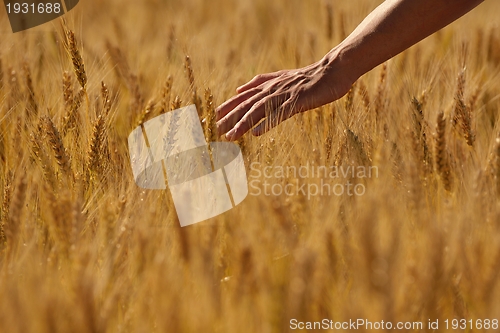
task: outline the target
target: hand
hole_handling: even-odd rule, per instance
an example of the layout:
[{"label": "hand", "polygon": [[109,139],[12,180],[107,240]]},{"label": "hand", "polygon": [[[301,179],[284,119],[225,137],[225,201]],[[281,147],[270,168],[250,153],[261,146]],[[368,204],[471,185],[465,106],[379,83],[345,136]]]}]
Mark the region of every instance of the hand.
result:
[{"label": "hand", "polygon": [[216,111],[217,127],[219,135],[226,133],[226,138],[231,141],[239,139],[242,135],[251,129],[253,135],[260,135],[275,127],[283,121],[298,113],[313,109],[336,100],[346,94],[356,79],[349,72],[350,66],[344,66],[338,57],[328,53],[321,61],[300,69],[286,70],[256,76],[251,81],[237,89],[238,94],[219,106]]}]

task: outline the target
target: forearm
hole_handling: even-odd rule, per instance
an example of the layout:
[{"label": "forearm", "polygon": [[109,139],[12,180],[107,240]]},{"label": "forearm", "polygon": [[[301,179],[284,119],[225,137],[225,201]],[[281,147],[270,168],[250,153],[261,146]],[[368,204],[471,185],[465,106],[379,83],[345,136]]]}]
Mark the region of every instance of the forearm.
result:
[{"label": "forearm", "polygon": [[365,73],[452,22],[480,4],[484,0],[386,0],[369,15],[363,21],[347,38],[325,56],[328,61],[339,59],[352,70],[352,76],[356,79]]},{"label": "forearm", "polygon": [[337,100],[348,92],[352,85],[360,76],[462,16],[484,0],[387,0],[369,15],[348,37],[317,62],[302,68],[259,75],[246,84],[238,88],[238,94],[217,108],[218,132],[226,135],[227,140],[237,140],[251,128],[255,135],[260,135],[295,114],[315,108]]}]

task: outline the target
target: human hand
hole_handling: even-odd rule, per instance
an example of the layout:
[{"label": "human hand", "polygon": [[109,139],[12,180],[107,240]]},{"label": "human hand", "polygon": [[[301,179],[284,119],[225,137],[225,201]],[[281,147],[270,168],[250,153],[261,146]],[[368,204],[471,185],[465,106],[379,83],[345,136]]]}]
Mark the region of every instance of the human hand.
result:
[{"label": "human hand", "polygon": [[272,73],[257,75],[250,81],[237,89],[237,95],[228,100],[217,108],[216,113],[217,127],[219,135],[225,134],[228,140],[236,140],[253,127],[252,134],[257,136],[262,134],[298,113],[312,109],[334,101],[346,94],[356,79],[349,71],[349,66],[345,66],[339,58],[332,55],[327,55],[320,61],[300,69],[284,70]]}]

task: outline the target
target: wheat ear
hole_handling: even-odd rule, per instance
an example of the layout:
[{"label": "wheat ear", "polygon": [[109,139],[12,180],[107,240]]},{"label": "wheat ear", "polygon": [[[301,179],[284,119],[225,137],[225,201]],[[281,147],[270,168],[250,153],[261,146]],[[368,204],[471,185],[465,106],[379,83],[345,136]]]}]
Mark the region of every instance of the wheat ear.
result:
[{"label": "wheat ear", "polygon": [[64,71],[63,74],[62,82],[63,96],[64,108],[66,113],[69,113],[71,109],[73,101],[73,88],[71,82],[71,78],[68,71]]},{"label": "wheat ear", "polygon": [[444,187],[447,192],[451,191],[453,179],[447,153],[446,134],[446,120],[444,117],[444,113],[440,111],[437,118],[436,139],[436,144],[435,155],[437,170],[441,177],[442,182]]},{"label": "wheat ear", "polygon": [[95,121],[93,127],[92,135],[91,137],[87,155],[87,168],[89,172],[93,172],[98,173],[102,170],[102,158],[105,154],[106,131],[105,124],[105,119],[103,115],[99,115]]},{"label": "wheat ear", "polygon": [[172,87],[173,79],[171,75],[169,75],[163,87],[162,86],[161,96],[161,100],[159,113],[161,114],[166,112],[169,109],[171,91]]},{"label": "wheat ear", "polygon": [[77,125],[79,120],[79,116],[78,112],[81,106],[83,99],[85,95],[85,92],[81,87],[79,91],[72,100],[71,106],[63,118],[63,123],[61,131],[63,135],[67,134],[68,130],[75,128],[78,133],[79,129]]},{"label": "wheat ear", "polygon": [[203,107],[201,99],[198,95],[195,82],[194,74],[192,66],[190,57],[187,55],[185,57],[185,70],[189,83],[191,91],[192,101],[193,104],[195,104],[200,120],[202,119],[203,115]]},{"label": "wheat ear", "polygon": [[65,37],[64,43],[65,48],[72,62],[74,71],[78,81],[81,87],[86,91],[87,81],[87,76],[83,59],[78,48],[78,47],[74,32],[66,27],[64,20],[62,26]]},{"label": "wheat ear", "polygon": [[210,88],[205,88],[205,100],[206,110],[204,119],[205,131],[205,137],[207,138],[208,142],[212,142],[216,141],[217,137],[216,121],[215,108],[213,99],[213,95]]},{"label": "wheat ear", "polygon": [[0,219],[0,245],[1,245],[5,244],[6,240],[5,229],[4,227],[8,220],[9,214],[9,209],[11,197],[11,177],[6,176],[3,191],[3,197],[1,214]]},{"label": "wheat ear", "polygon": [[385,94],[385,84],[387,72],[387,63],[383,63],[379,78],[378,88],[377,89],[377,93],[374,104],[375,109],[375,113],[376,119],[379,119],[380,114],[381,114],[384,102]]},{"label": "wheat ear", "polygon": [[111,107],[111,103],[109,90],[106,85],[102,80],[101,82],[101,95],[103,103],[102,108],[103,112],[102,113],[104,117],[107,117],[109,114]]},{"label": "wheat ear", "polygon": [[38,109],[37,104],[35,100],[35,95],[33,86],[33,82],[31,74],[31,72],[27,63],[24,63],[23,67],[25,78],[27,91],[28,105],[29,107],[26,108],[28,119],[30,119],[32,114],[36,116]]},{"label": "wheat ear", "polygon": [[174,100],[172,102],[171,106],[171,110],[175,110],[181,107],[182,102],[179,96],[176,96]]},{"label": "wheat ear", "polygon": [[46,132],[47,136],[50,146],[54,153],[57,163],[59,167],[65,174],[69,175],[71,172],[70,159],[67,152],[65,148],[60,134],[50,117],[46,116],[43,119],[43,125]]}]

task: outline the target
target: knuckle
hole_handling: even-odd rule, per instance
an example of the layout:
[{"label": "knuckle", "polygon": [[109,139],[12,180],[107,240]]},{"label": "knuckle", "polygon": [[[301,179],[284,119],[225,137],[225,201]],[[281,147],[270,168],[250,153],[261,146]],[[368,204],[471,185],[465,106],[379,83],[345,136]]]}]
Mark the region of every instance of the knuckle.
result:
[{"label": "knuckle", "polygon": [[262,74],[258,74],[254,76],[253,81],[257,81],[260,80],[264,78],[264,75]]},{"label": "knuckle", "polygon": [[266,90],[267,90],[269,94],[273,94],[281,90],[281,87],[280,82],[273,82],[269,84]]},{"label": "knuckle", "polygon": [[265,106],[269,104],[269,98],[264,98],[266,99],[263,99],[254,104],[253,110],[261,109],[262,108],[267,107]]},{"label": "knuckle", "polygon": [[252,127],[253,125],[253,120],[250,114],[246,114],[241,120],[240,122],[240,126],[245,126]]},{"label": "knuckle", "polygon": [[227,123],[225,119],[223,119],[219,121],[216,124],[216,125],[218,129],[218,130],[222,130],[225,129]]},{"label": "knuckle", "polygon": [[302,73],[297,73],[295,76],[295,80],[299,82],[301,82],[307,79],[306,75]]},{"label": "knuckle", "polygon": [[238,134],[242,134],[243,130],[243,127],[241,123],[238,123],[238,124],[234,126],[234,130],[235,132],[233,133],[240,135]]},{"label": "knuckle", "polygon": [[252,88],[250,92],[253,96],[252,98],[256,97],[254,96],[262,92],[263,88],[261,86],[257,86],[257,87]]},{"label": "knuckle", "polygon": [[240,124],[248,122],[249,116],[248,112],[247,114],[244,115],[241,119],[239,123]]}]

